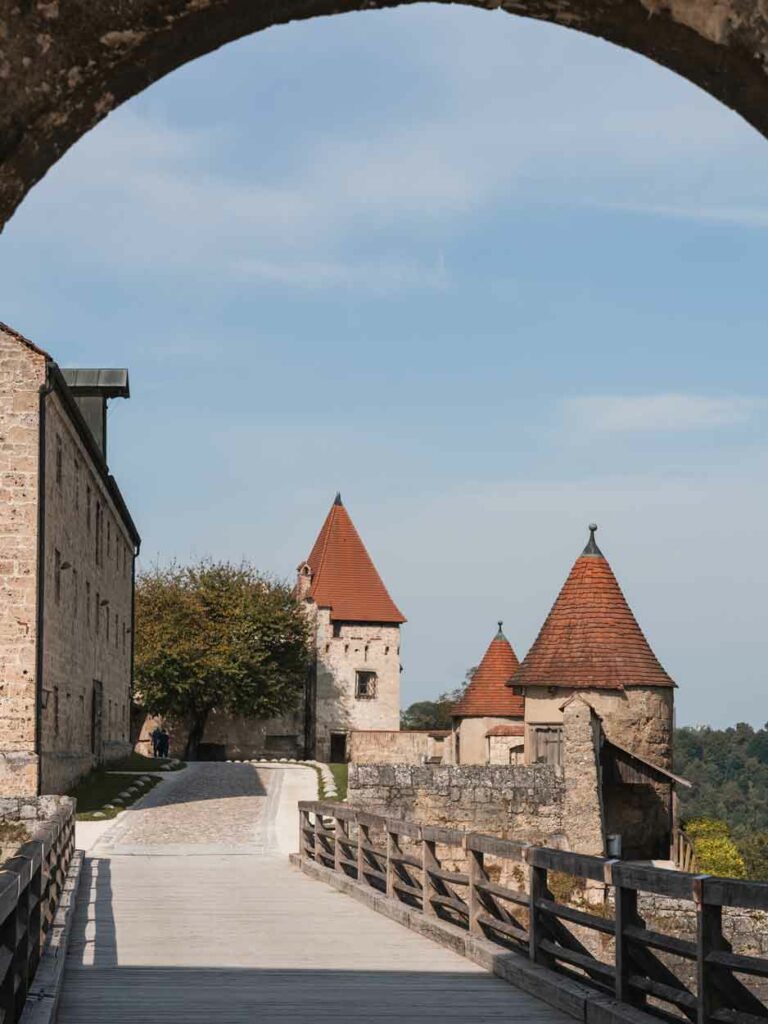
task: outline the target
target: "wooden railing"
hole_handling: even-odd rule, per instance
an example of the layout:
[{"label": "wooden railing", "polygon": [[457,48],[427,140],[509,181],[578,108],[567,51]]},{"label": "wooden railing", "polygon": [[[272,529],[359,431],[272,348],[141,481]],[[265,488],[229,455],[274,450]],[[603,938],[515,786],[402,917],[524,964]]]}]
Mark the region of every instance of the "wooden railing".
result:
[{"label": "wooden railing", "polygon": [[673,862],[679,870],[687,872],[696,872],[697,868],[695,849],[692,841],[688,835],[681,829],[676,829],[673,834],[672,855]]},{"label": "wooden railing", "polygon": [[[768,884],[717,878],[561,851],[454,829],[439,828],[367,814],[343,804],[302,801],[300,809],[299,855],[417,910],[464,929],[628,1004],[669,1020],[689,1020],[701,1024],[758,1024],[768,1019],[765,997],[744,982],[743,975],[757,980],[759,987],[768,976],[768,959],[735,953],[723,932],[723,908],[733,907],[768,913]],[[646,893],[688,902],[696,917],[696,940],[652,930],[641,915],[637,898]],[[564,876],[581,881],[584,894],[579,906],[554,896]],[[450,860],[463,864],[465,871],[442,866]],[[515,878],[515,888],[493,878]]]},{"label": "wooden railing", "polygon": [[59,902],[75,846],[74,827],[74,801],[71,806],[56,811],[51,818],[34,825],[31,839],[22,845],[15,856],[0,866],[0,1020],[5,1024],[15,1024],[19,1019]]}]

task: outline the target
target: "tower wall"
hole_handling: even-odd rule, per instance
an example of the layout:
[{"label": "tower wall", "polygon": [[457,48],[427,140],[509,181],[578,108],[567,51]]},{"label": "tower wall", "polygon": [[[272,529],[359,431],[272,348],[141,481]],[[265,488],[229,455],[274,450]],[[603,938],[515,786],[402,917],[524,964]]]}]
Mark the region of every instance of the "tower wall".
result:
[{"label": "tower wall", "polygon": [[[674,690],[670,687],[628,687],[622,690],[582,689],[576,691],[594,710],[600,719],[606,737],[625,749],[640,756],[665,769],[672,770],[672,753]],[[547,687],[526,687],[525,720],[527,728],[539,724],[561,724],[563,720],[562,705],[574,690],[558,687],[553,695]],[[528,735],[525,746],[530,747]]]},{"label": "tower wall", "polygon": [[[345,623],[332,623],[328,608],[316,611],[316,648],[317,652],[315,698],[315,756],[321,760],[331,760],[332,734],[346,737],[353,730],[398,730],[400,709],[400,630],[397,624]],[[375,696],[358,695],[357,673],[375,673]],[[345,738],[346,755],[350,746]]]}]

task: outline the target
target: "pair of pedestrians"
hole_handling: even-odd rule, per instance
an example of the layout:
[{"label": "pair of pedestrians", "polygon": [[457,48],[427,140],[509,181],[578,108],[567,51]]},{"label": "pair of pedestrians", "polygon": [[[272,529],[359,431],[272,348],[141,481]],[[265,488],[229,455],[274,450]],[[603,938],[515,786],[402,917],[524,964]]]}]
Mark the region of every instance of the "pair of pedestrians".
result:
[{"label": "pair of pedestrians", "polygon": [[169,755],[170,737],[164,726],[156,726],[151,735],[153,757],[158,758],[167,758]]}]

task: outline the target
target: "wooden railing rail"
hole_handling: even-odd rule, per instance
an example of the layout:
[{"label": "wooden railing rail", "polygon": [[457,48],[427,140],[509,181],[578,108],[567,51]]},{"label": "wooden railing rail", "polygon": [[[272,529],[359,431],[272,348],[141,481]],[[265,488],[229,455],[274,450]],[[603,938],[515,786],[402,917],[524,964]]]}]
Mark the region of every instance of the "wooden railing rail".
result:
[{"label": "wooden railing rail", "polygon": [[15,1024],[19,1019],[60,899],[75,846],[73,806],[55,812],[52,817],[36,826],[29,841],[21,846],[14,857],[5,862],[0,870],[0,1020],[5,1024]]},{"label": "wooden railing rail", "polygon": [[685,872],[695,872],[697,868],[695,849],[692,841],[688,835],[681,829],[674,829],[671,858],[676,867]]},{"label": "wooden railing rail", "polygon": [[[768,912],[768,883],[724,879],[547,848],[480,834],[377,816],[340,804],[320,801],[300,803],[299,855],[377,890],[390,898],[528,957],[532,961],[667,1020],[689,1020],[698,1024],[767,1024],[768,958],[734,952],[723,931],[723,908],[739,908],[759,913]],[[685,901],[696,914],[696,940],[659,932],[647,926],[638,905],[643,893]],[[562,878],[569,878],[581,887],[578,901],[562,895]],[[758,979],[750,988],[744,978]],[[0,914],[4,904],[0,887]]]}]

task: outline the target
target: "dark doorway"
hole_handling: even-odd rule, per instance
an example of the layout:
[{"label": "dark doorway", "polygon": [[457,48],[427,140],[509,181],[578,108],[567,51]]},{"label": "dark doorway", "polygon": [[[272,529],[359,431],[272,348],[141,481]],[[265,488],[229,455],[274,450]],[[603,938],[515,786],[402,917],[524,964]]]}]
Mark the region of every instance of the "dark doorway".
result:
[{"label": "dark doorway", "polygon": [[347,737],[345,733],[331,733],[330,752],[330,759],[331,763],[343,763],[347,761]]}]

